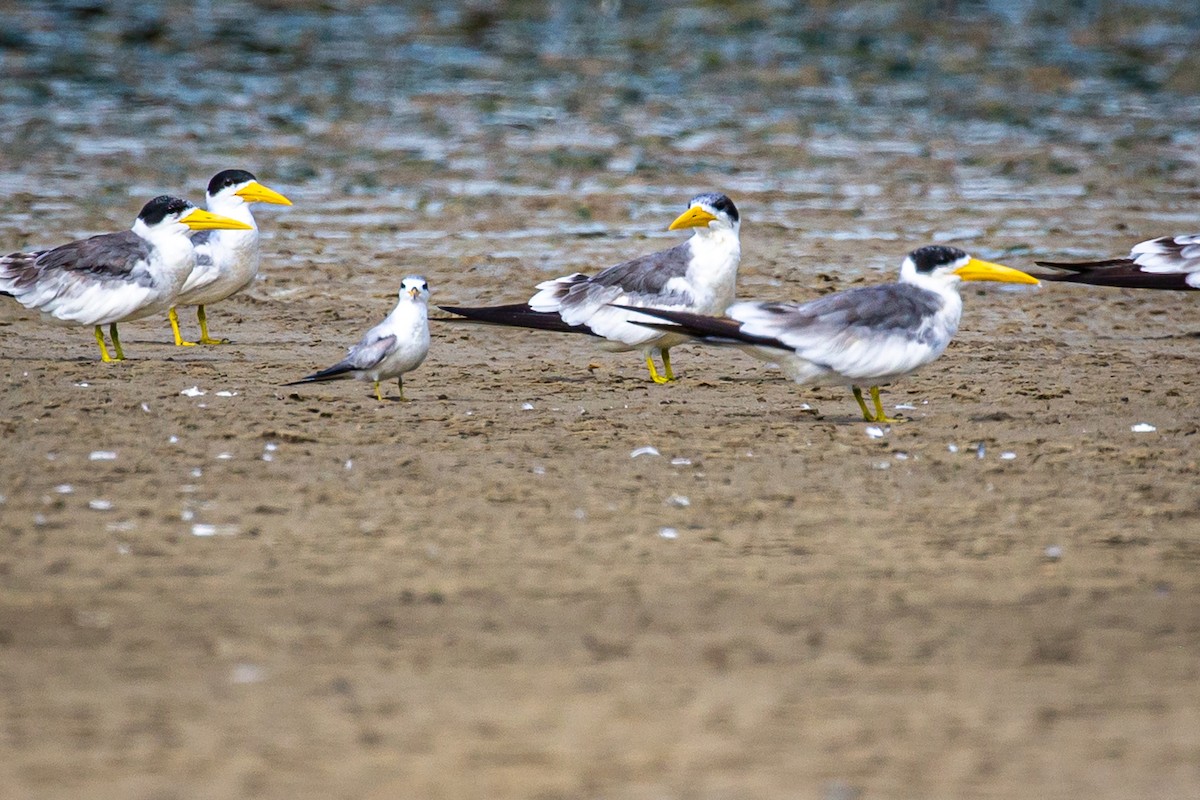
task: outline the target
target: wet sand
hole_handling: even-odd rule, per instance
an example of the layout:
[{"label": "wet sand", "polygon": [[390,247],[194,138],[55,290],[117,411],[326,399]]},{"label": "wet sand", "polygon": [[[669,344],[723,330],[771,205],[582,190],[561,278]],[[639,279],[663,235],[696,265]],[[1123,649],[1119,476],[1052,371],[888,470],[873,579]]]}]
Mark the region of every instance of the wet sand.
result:
[{"label": "wet sand", "polygon": [[940,361],[883,393],[908,420],[873,435],[846,389],[800,389],[743,354],[685,346],[674,351],[677,384],[653,386],[638,355],[601,353],[589,339],[434,322],[431,356],[405,383],[410,402],[376,402],[368,384],[281,385],[332,363],[391,307],[402,275],[426,274],[436,304],[519,302],[541,279],[600,268],[681,240],[664,229],[697,191],[726,190],[744,216],[740,296],[794,299],[890,279],[909,248],[944,241],[1021,269],[1037,258],[1119,255],[1142,238],[1196,229],[1198,112],[1183,30],[1117,8],[1062,28],[953,18],[928,22],[822,6],[784,15],[733,2],[727,11],[553,5],[525,20],[440,11],[216,6],[196,21],[147,2],[133,15],[41,5],[7,27],[0,96],[0,251],[126,228],[145,199],[166,190],[195,198],[215,170],[246,167],[297,204],[256,213],[264,232],[262,280],[209,314],[224,347],[174,349],[165,318],[121,326],[128,362],[101,365],[89,331],[52,328],[0,297],[0,794],[17,798],[727,798],[1192,797],[1200,794],[1200,507],[1197,492],[1198,296],[1049,285],[1031,293],[967,286],[962,330]]},{"label": "wet sand", "polygon": [[[390,304],[393,279],[326,270],[344,298],[267,267],[274,300],[260,290],[212,308],[213,331],[235,340],[222,348],[173,349],[165,321],[126,325],[127,363],[100,365],[87,332],[44,327],[9,304],[3,308],[3,468],[0,646],[5,750],[0,779],[26,797],[466,797],[1021,796],[1185,796],[1198,785],[1200,635],[1194,401],[1197,380],[1191,297],[1047,285],[1033,294],[967,290],[963,330],[939,363],[884,392],[909,420],[874,438],[844,389],[801,390],[740,353],[680,348],[676,385],[650,385],[637,355],[599,353],[586,338],[435,323],[431,357],[406,383],[409,402],[375,402],[367,383],[279,386],[329,362]],[[426,264],[436,302],[495,296],[495,281],[446,261]],[[755,231],[747,279],[788,245],[786,232]],[[810,295],[801,268],[782,296]],[[538,275],[514,270],[510,284],[529,287]]]}]

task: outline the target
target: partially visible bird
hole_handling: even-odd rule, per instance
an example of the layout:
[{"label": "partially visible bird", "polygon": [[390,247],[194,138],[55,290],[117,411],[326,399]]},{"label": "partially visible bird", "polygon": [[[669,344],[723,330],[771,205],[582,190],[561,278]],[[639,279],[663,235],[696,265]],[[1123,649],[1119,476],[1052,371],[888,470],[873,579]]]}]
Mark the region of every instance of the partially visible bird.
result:
[{"label": "partially visible bird", "polygon": [[100,326],[108,324],[117,361],[125,359],[118,336],[117,324],[157,314],[171,307],[195,264],[194,248],[186,233],[190,230],[246,230],[252,227],[241,221],[198,209],[186,200],[163,195],[145,204],[130,230],[90,237],[47,250],[14,253],[0,258],[0,293],[12,296],[26,308],[39,310],[44,320],[61,324],[94,326],[94,334],[104,362],[112,361]]},{"label": "partially visible bird", "polygon": [[232,169],[222,171],[213,176],[207,187],[206,206],[209,211],[238,220],[249,226],[249,230],[214,230],[197,232],[191,236],[196,255],[196,264],[169,313],[176,346],[191,346],[197,343],[184,340],[180,331],[176,306],[196,306],[201,335],[198,343],[213,345],[228,341],[209,337],[205,306],[221,301],[243,290],[252,284],[257,274],[260,258],[258,228],[249,204],[257,202],[285,205],[293,205],[285,196],[263,185],[249,171]]},{"label": "partially visible bird", "polygon": [[[475,321],[542,330],[589,334],[606,340],[604,348],[617,351],[639,350],[644,354],[651,379],[660,384],[674,379],[668,351],[688,338],[632,324],[629,312],[615,306],[669,308],[703,314],[721,314],[735,296],[737,273],[740,260],[740,216],[734,203],[723,194],[707,193],[692,198],[686,211],[673,221],[668,230],[696,229],[692,237],[680,245],[612,266],[592,276],[576,273],[537,284],[538,292],[526,303],[480,308],[441,306],[444,310]],[[653,357],[662,356],[663,374],[658,374]]]},{"label": "partially visible bird", "polygon": [[[778,364],[787,377],[802,385],[849,384],[867,422],[892,422],[883,409],[878,388],[939,358],[957,330],[963,309],[958,287],[960,281],[990,281],[1037,284],[1036,279],[1020,271],[976,259],[954,247],[928,246],[912,251],[903,261],[898,282],[858,288],[832,294],[804,303],[745,301],[731,305],[723,319],[674,310],[638,309],[643,318],[652,317],[668,322],[643,322],[654,329],[691,336],[710,344],[737,346],[755,357]],[[868,408],[860,387],[869,386],[875,413]]]},{"label": "partially visible bird", "polygon": [[427,317],[429,292],[427,280],[420,275],[409,275],[402,280],[397,305],[383,322],[369,330],[358,344],[350,348],[346,358],[332,366],[284,386],[351,378],[373,382],[376,397],[381,403],[380,382],[395,377],[398,382],[400,400],[404,401],[403,388],[403,375],[416,369],[425,359],[431,343]]},{"label": "partially visible bird", "polygon": [[1037,265],[1064,270],[1070,270],[1069,274],[1047,274],[1036,276],[1044,280],[1116,287],[1175,290],[1200,290],[1200,234],[1161,237],[1141,242],[1132,247],[1129,257],[1080,262],[1035,261]]}]

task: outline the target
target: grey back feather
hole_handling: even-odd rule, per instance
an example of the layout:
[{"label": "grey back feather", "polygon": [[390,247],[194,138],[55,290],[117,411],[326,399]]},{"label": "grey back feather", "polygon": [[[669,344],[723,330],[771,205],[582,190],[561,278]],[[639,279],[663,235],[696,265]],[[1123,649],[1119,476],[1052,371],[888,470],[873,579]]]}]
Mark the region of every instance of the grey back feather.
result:
[{"label": "grey back feather", "polygon": [[[823,297],[800,305],[788,303],[762,303],[755,306],[766,314],[756,315],[758,321],[775,316],[774,328],[780,340],[792,346],[797,346],[814,336],[822,338],[841,333],[855,333],[881,335],[908,333],[916,335],[925,319],[939,312],[944,303],[936,293],[908,284],[885,284],[860,288]],[[751,324],[755,332],[762,332],[759,325]],[[735,309],[730,309],[735,318],[739,317]]]},{"label": "grey back feather", "polygon": [[38,282],[42,273],[55,272],[125,280],[132,278],[139,283],[149,283],[149,275],[134,275],[138,261],[148,261],[152,252],[150,243],[130,230],[100,235],[69,243],[50,250],[23,254],[15,253],[0,260],[0,273],[7,284],[17,291],[27,290]]},{"label": "grey back feather", "polygon": [[686,276],[691,257],[690,245],[686,242],[669,249],[645,255],[610,267],[589,278],[582,277],[569,284],[565,284],[561,302],[564,308],[609,303],[624,295],[630,304],[688,305],[692,302],[691,294],[675,290],[667,292],[665,288],[671,279]]},{"label": "grey back feather", "polygon": [[354,369],[361,370],[371,369],[379,364],[395,346],[397,339],[396,335],[390,335],[371,340],[369,336],[351,349],[347,357],[342,363]]}]

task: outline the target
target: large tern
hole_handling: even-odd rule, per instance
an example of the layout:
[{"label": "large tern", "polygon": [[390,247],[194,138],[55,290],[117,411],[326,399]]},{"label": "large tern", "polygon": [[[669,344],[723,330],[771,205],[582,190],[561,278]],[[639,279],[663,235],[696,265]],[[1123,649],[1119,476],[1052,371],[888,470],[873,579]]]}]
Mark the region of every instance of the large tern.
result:
[{"label": "large tern", "polygon": [[[858,288],[829,295],[804,303],[747,301],[731,304],[724,319],[681,311],[643,308],[638,313],[668,322],[645,322],[655,329],[691,336],[708,343],[739,347],[755,357],[778,364],[787,377],[802,385],[849,384],[866,422],[892,422],[883,409],[878,388],[939,358],[958,329],[963,305],[958,289],[959,281],[995,281],[1036,285],[1039,281],[1023,272],[976,259],[954,247],[928,246],[912,251],[903,261],[898,282]],[[875,413],[867,408],[862,387],[869,386]]]},{"label": "large tern", "polygon": [[430,335],[427,316],[429,292],[427,280],[420,275],[409,275],[402,280],[397,305],[383,322],[369,330],[358,344],[350,348],[347,357],[331,367],[285,385],[289,386],[310,383],[352,378],[373,382],[376,397],[381,403],[380,381],[397,378],[400,400],[404,401],[403,388],[403,375],[416,369],[424,360],[430,347]]},{"label": "large tern", "polygon": [[94,236],[49,250],[15,253],[0,257],[0,294],[10,295],[27,308],[37,310],[46,321],[67,325],[92,326],[103,362],[111,361],[101,326],[108,323],[116,360],[124,360],[116,324],[161,313],[173,305],[195,262],[193,245],[187,234],[189,230],[247,230],[250,224],[199,209],[186,200],[163,195],[145,204],[130,230]]},{"label": "large tern", "polygon": [[[250,203],[259,202],[283,205],[293,204],[285,196],[263,185],[249,171],[234,169],[217,173],[209,182],[206,194],[206,206],[209,211],[245,223],[250,229],[199,231],[191,236],[195,249],[196,264],[169,313],[176,346],[221,344],[228,340],[210,338],[207,325],[206,307],[242,291],[253,283],[259,267],[259,230],[250,209]],[[201,336],[197,342],[184,341],[181,333],[176,310],[177,306],[196,306]]]},{"label": "large tern", "polygon": [[1173,290],[1200,290],[1200,234],[1161,237],[1141,242],[1133,246],[1128,257],[1079,262],[1036,261],[1039,266],[1068,270],[1068,274],[1046,274],[1036,276],[1046,280],[1115,287]]},{"label": "large tern", "polygon": [[[670,348],[687,341],[688,337],[633,324],[629,310],[613,306],[667,308],[699,314],[721,314],[734,298],[740,255],[740,218],[735,204],[723,194],[707,193],[693,197],[686,210],[670,224],[669,230],[695,229],[691,238],[680,245],[612,266],[592,276],[576,273],[537,284],[538,292],[525,303],[491,307],[473,308],[442,306],[443,310],[477,321],[535,329],[589,334],[605,340],[604,348],[618,351],[639,350],[644,354],[651,379],[659,384],[674,380],[669,354]],[[653,358],[660,355],[664,372],[659,374]]]}]

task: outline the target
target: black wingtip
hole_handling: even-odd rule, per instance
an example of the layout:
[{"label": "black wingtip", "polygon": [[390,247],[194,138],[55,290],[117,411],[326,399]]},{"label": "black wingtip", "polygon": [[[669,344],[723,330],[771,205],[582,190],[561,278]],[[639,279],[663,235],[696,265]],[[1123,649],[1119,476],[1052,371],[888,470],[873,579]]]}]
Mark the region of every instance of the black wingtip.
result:
[{"label": "black wingtip", "polygon": [[[1198,288],[1187,283],[1188,273],[1179,272],[1165,273],[1155,273],[1145,272],[1128,260],[1096,268],[1087,268],[1072,272],[1052,274],[1039,274],[1032,276],[1042,280],[1116,288],[1178,291],[1194,291]],[[1052,263],[1045,263],[1049,266],[1060,266]]]},{"label": "black wingtip", "polygon": [[1081,272],[1096,269],[1112,267],[1126,267],[1133,266],[1134,262],[1127,258],[1113,258],[1100,260],[1077,262],[1035,261],[1035,265],[1059,269]]},{"label": "black wingtip", "polygon": [[531,309],[527,304],[521,303],[501,306],[483,307],[469,307],[437,306],[442,310],[462,317],[466,321],[557,332],[586,334],[597,336],[591,329],[583,325],[572,325],[565,322],[557,312],[541,312]]},{"label": "black wingtip", "polygon": [[353,372],[354,368],[347,365],[339,364],[324,370],[320,371],[304,377],[295,381],[281,384],[283,386],[293,386],[311,383],[328,381],[339,379],[345,377],[350,377],[349,373]]},{"label": "black wingtip", "polygon": [[615,307],[668,321],[663,323],[635,321],[630,322],[659,330],[686,335],[710,344],[721,345],[754,345],[786,350],[794,349],[775,338],[751,335],[742,330],[742,323],[728,317],[714,317],[683,311],[609,304]]}]

